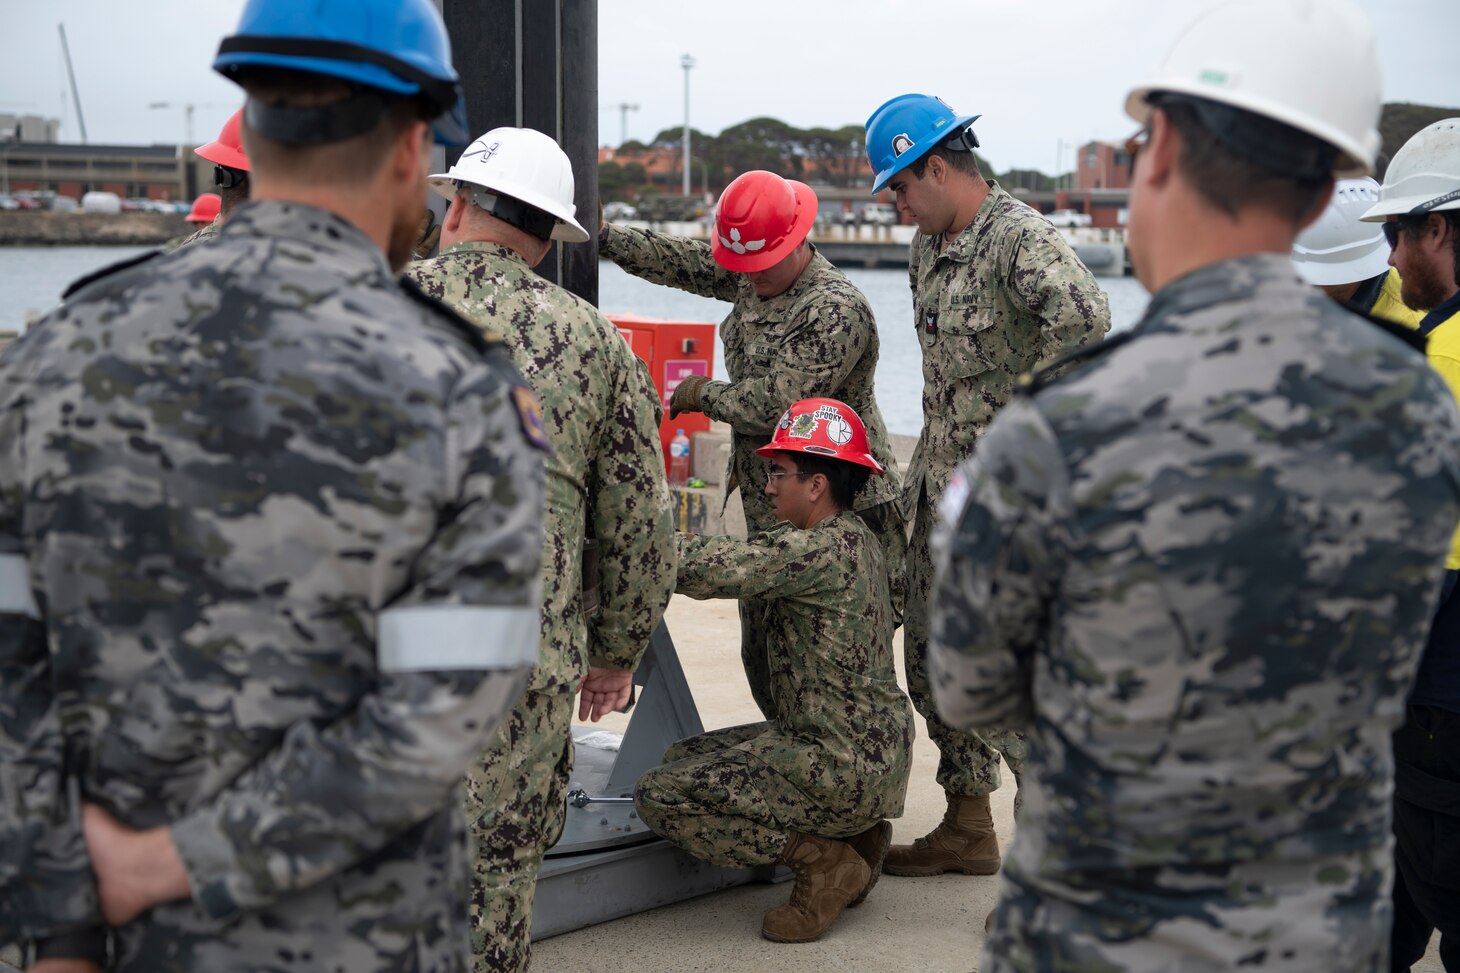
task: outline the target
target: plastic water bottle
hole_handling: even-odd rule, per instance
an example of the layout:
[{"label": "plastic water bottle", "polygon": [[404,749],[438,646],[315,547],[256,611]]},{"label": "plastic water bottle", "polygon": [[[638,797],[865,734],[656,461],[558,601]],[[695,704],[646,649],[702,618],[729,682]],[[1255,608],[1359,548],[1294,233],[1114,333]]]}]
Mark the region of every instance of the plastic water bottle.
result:
[{"label": "plastic water bottle", "polygon": [[676,434],[670,442],[669,486],[674,487],[686,487],[689,479],[690,465],[690,441],[683,429],[677,429]]}]

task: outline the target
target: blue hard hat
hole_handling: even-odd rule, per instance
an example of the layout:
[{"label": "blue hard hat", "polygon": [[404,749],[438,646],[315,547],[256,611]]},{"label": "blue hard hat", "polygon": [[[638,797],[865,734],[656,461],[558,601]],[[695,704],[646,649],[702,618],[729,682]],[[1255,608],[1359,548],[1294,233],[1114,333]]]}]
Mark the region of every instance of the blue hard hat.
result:
[{"label": "blue hard hat", "polygon": [[212,68],[233,80],[238,69],[254,66],[281,68],[333,77],[393,95],[422,97],[437,120],[437,138],[457,145],[470,142],[458,76],[452,65],[450,43],[443,19],[431,0],[248,0],[235,34],[222,40]]},{"label": "blue hard hat", "polygon": [[[963,132],[980,115],[960,115],[938,97],[913,93],[894,97],[875,110],[867,121],[865,140],[869,164],[876,174],[873,195],[882,191],[893,176],[923,156],[939,142],[956,132]],[[977,146],[977,141],[969,132],[967,150]]]}]

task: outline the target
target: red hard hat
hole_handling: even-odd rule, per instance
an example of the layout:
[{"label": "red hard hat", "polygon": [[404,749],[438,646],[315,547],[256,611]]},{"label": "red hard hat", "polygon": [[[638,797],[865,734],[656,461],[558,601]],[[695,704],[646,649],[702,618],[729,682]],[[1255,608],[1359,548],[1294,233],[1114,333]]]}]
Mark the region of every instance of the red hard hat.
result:
[{"label": "red hard hat", "polygon": [[865,428],[861,419],[851,407],[840,401],[828,398],[811,398],[797,402],[783,414],[769,444],[756,450],[759,456],[769,457],[779,452],[811,454],[863,465],[879,475],[885,471],[871,454]]},{"label": "red hard hat", "polygon": [[219,214],[221,206],[221,197],[215,193],[204,193],[196,198],[189,213],[185,218],[187,222],[200,223],[211,223]]},{"label": "red hard hat", "polygon": [[195,148],[195,154],[204,159],[219,165],[244,171],[252,171],[241,141],[241,128],[243,109],[239,108],[225,123],[216,140]]},{"label": "red hard hat", "polygon": [[728,271],[749,273],[768,269],[784,258],[805,239],[816,218],[818,203],[814,191],[803,183],[785,179],[769,171],[755,170],[743,174],[730,183],[722,194],[717,205],[711,249],[714,260]]}]

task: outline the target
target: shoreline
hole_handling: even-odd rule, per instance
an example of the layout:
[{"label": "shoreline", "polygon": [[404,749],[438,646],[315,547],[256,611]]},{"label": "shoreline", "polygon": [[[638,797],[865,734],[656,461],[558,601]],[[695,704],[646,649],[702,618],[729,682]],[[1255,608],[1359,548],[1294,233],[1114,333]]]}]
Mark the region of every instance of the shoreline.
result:
[{"label": "shoreline", "polygon": [[114,214],[76,212],[26,211],[0,211],[0,247],[125,246],[157,246],[191,230],[182,215],[136,212]]}]

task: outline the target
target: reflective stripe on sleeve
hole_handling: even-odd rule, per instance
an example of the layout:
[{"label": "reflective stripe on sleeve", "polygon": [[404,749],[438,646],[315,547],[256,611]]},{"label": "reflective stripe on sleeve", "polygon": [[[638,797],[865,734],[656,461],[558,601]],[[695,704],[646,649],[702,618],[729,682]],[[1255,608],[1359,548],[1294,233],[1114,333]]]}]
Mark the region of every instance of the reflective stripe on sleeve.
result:
[{"label": "reflective stripe on sleeve", "polygon": [[22,554],[0,554],[0,613],[22,615],[39,620],[40,614],[29,581],[27,560]]},{"label": "reflective stripe on sleeve", "polygon": [[380,671],[388,673],[422,671],[503,669],[531,666],[536,662],[540,627],[539,612],[536,608],[497,606],[438,606],[387,609],[379,617],[377,658]]}]

